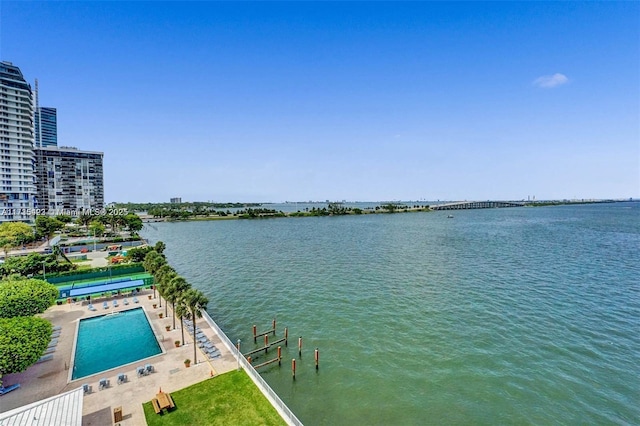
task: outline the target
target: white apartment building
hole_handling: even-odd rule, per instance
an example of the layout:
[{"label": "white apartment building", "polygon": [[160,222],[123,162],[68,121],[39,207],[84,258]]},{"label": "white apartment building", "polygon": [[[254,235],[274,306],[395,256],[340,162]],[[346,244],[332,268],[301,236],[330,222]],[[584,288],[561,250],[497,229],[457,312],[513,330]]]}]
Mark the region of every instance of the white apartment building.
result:
[{"label": "white apartment building", "polygon": [[34,115],[33,96],[31,88],[24,78],[20,69],[10,62],[2,61],[0,65],[0,222],[11,221],[22,221],[29,222],[33,221],[34,200],[36,195],[35,176],[35,158],[33,149],[34,133],[33,119]]},{"label": "white apartment building", "polygon": [[98,211],[104,208],[103,161],[103,152],[84,151],[71,147],[46,146],[35,149],[37,188],[37,211],[41,214],[54,215],[65,214],[74,216],[80,214],[84,211]]}]

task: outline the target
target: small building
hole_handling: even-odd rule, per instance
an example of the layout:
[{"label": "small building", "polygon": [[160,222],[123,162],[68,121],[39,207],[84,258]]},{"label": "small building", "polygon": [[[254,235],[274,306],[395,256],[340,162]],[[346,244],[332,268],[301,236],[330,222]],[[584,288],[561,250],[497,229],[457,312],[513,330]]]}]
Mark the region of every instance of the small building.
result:
[{"label": "small building", "polygon": [[82,387],[77,388],[77,389],[35,402],[6,412],[0,413],[0,424],[10,426],[49,425],[82,426],[82,421],[83,401],[84,391]]}]

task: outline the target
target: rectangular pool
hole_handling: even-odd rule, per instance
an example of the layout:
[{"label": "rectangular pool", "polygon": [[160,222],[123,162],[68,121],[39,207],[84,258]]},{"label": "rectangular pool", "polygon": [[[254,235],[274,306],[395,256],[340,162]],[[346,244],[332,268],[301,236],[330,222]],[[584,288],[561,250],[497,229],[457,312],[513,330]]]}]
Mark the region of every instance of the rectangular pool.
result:
[{"label": "rectangular pool", "polygon": [[88,376],[162,353],[162,351],[142,307],[101,316],[80,320],[73,363],[72,380]]}]

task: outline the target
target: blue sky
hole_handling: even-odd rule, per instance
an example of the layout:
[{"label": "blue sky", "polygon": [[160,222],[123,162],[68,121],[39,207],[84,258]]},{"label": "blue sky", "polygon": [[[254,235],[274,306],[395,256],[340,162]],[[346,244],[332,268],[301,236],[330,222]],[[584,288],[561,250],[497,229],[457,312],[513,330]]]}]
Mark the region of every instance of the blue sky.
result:
[{"label": "blue sky", "polygon": [[193,201],[399,200],[441,200],[613,198],[640,197],[640,2],[499,2],[493,3],[277,2],[1,2],[0,57],[19,66],[29,81],[39,80],[41,105],[58,108],[58,144],[105,152],[105,201],[157,202],[177,196]]}]

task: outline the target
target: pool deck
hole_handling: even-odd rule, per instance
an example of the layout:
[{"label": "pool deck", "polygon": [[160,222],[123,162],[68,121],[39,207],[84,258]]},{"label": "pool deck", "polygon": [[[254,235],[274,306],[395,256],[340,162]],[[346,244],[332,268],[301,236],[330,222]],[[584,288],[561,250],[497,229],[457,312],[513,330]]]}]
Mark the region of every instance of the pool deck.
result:
[{"label": "pool deck", "polygon": [[[139,304],[133,303],[131,296],[126,307],[122,302],[125,297],[93,299],[97,311],[88,311],[86,302],[53,306],[41,316],[62,328],[53,359],[31,366],[25,372],[3,376],[3,383],[9,385],[20,383],[22,387],[3,396],[0,402],[0,413],[89,384],[93,388],[90,393],[85,394],[83,404],[83,425],[112,425],[114,408],[122,407],[123,420],[117,423],[123,425],[147,425],[141,404],[154,398],[161,387],[164,392],[173,392],[206,379],[216,374],[221,374],[237,368],[237,362],[217,335],[202,318],[198,320],[197,324],[222,353],[221,357],[211,360],[198,348],[198,363],[186,368],[183,361],[187,358],[193,360],[193,339],[185,328],[185,346],[175,348],[174,341],[181,340],[180,324],[176,321],[176,329],[167,332],[164,326],[172,324],[170,304],[168,312],[170,318],[159,318],[159,312],[165,313],[164,300],[162,308],[153,308],[153,304],[158,302],[158,296],[150,300],[147,295],[153,295],[153,290],[145,290],[137,296]],[[69,369],[77,326],[80,319],[140,307],[144,308],[165,353],[153,357],[90,376],[69,382]],[[153,365],[155,371],[145,376],[137,377],[135,369],[148,363]],[[108,388],[99,391],[99,380],[106,377],[110,383]],[[122,373],[126,374],[127,382],[117,385],[117,376]],[[101,305],[104,300],[109,301],[109,308],[105,310]],[[119,307],[114,308],[111,302],[118,299]]]}]

